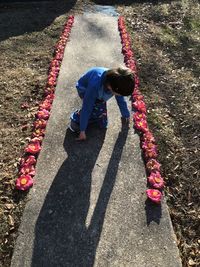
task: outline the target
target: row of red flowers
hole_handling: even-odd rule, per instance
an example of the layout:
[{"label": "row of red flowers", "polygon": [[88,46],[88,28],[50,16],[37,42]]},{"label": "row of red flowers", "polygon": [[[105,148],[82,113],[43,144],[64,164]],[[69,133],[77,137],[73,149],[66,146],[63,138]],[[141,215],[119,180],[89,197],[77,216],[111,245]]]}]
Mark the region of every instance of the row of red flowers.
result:
[{"label": "row of red flowers", "polygon": [[60,38],[57,44],[55,45],[54,56],[50,64],[49,72],[46,86],[45,91],[45,98],[39,106],[39,109],[36,115],[36,119],[34,123],[33,128],[32,138],[27,146],[24,151],[25,152],[21,159],[19,169],[19,176],[16,181],[16,188],[23,191],[29,189],[33,184],[33,177],[35,174],[35,167],[38,155],[41,150],[41,146],[45,133],[45,129],[49,118],[53,100],[54,98],[54,94],[57,82],[58,75],[60,70],[61,63],[64,55],[64,49],[69,37],[74,20],[74,16],[70,16],[64,26],[64,29]]},{"label": "row of red flowers", "polygon": [[136,63],[134,58],[134,54],[131,48],[131,39],[129,34],[126,29],[125,22],[124,18],[120,16],[118,22],[118,26],[121,38],[122,46],[122,52],[124,55],[124,61],[127,67],[132,70],[135,76],[135,86],[134,91],[132,97],[132,107],[134,111],[133,118],[134,125],[135,129],[139,132],[141,141],[141,147],[143,152],[145,163],[146,168],[148,175],[148,184],[150,188],[146,190],[147,197],[154,202],[158,204],[161,202],[162,194],[162,190],[164,186],[164,182],[160,172],[160,163],[156,160],[158,155],[157,146],[155,142],[155,139],[153,135],[150,131],[148,126],[146,112],[147,114],[146,104],[145,106],[144,98],[139,89],[139,78],[137,72]]}]

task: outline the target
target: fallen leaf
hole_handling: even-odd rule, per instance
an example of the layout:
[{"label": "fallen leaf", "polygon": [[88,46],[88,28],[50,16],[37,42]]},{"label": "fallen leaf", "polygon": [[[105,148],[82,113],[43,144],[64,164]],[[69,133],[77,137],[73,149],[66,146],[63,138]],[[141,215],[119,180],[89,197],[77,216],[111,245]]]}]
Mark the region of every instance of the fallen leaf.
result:
[{"label": "fallen leaf", "polygon": [[196,264],[191,258],[188,263],[189,263],[190,267],[191,266],[197,265]]},{"label": "fallen leaf", "polygon": [[9,203],[7,203],[6,205],[5,203],[5,207],[9,210],[14,208],[14,205]]},{"label": "fallen leaf", "polygon": [[10,226],[14,226],[14,220],[12,216],[10,215],[8,215],[8,222]]}]

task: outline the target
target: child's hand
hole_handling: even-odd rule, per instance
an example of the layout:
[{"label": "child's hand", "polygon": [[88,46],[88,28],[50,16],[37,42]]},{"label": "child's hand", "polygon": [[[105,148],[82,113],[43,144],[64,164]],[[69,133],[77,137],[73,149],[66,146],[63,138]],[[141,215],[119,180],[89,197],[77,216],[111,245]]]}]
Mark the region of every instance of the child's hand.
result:
[{"label": "child's hand", "polygon": [[80,141],[85,141],[86,140],[86,136],[85,131],[81,131],[78,138],[75,140]]}]

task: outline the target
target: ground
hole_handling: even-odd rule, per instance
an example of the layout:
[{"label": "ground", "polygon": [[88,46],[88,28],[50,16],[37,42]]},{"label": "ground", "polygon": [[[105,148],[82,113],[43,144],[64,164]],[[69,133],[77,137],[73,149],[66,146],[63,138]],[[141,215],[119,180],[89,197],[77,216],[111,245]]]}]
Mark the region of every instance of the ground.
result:
[{"label": "ground", "polygon": [[167,1],[120,1],[107,0],[103,1],[72,1],[56,1],[47,3],[1,5],[0,12],[0,47],[1,75],[0,79],[1,93],[0,105],[1,109],[1,118],[0,122],[1,130],[1,159],[0,196],[1,200],[0,211],[0,261],[3,267],[9,266],[15,240],[26,197],[26,195],[14,190],[14,183],[17,176],[17,170],[19,159],[27,140],[31,135],[32,125],[38,102],[42,99],[49,63],[52,57],[53,48],[59,37],[68,15],[85,10],[89,4],[100,4],[115,5],[121,15],[125,16],[128,28],[132,38],[133,49],[137,60],[142,91],[148,106],[148,120],[159,146],[159,159],[162,164],[162,169],[166,184],[165,192],[183,263],[183,266],[200,266],[198,250],[200,241],[197,236],[200,223],[200,216],[198,212],[200,151],[199,140],[200,125],[199,76],[200,66],[199,62],[200,44],[199,28],[200,24],[200,7],[197,0]]}]

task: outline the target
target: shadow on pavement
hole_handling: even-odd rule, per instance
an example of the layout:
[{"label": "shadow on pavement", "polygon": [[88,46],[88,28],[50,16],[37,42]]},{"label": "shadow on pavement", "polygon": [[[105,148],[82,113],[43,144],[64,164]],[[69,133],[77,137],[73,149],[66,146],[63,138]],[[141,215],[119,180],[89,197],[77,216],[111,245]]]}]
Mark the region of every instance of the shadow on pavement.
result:
[{"label": "shadow on pavement", "polygon": [[29,2],[29,1],[21,3],[0,3],[0,41],[8,39],[9,37],[22,35],[26,33],[41,31],[50,25],[57,17],[70,11],[73,7],[76,4],[77,0],[69,0],[67,1],[61,0],[57,1],[53,1],[45,2],[40,1],[38,2]]},{"label": "shadow on pavement", "polygon": [[[99,242],[104,221],[105,214],[110,197],[114,186],[119,163],[125,142],[127,137],[128,129],[124,130],[120,132],[115,144],[98,198],[91,220],[90,226],[86,227],[86,220],[90,203],[91,184],[92,172],[98,156],[103,144],[106,132],[98,129],[91,129],[89,139],[83,143],[77,143],[71,133],[67,132],[64,143],[64,147],[69,157],[64,161],[57,174],[47,195],[36,224],[34,245],[32,261],[32,267],[41,266],[45,267],[58,266],[68,266],[73,267],[93,266],[97,247]],[[102,172],[101,168],[99,171]]]},{"label": "shadow on pavement", "polygon": [[148,198],[145,202],[145,206],[146,216],[147,225],[148,225],[152,222],[154,222],[158,224],[160,224],[160,220],[162,216],[162,207],[163,206],[152,203]]}]

